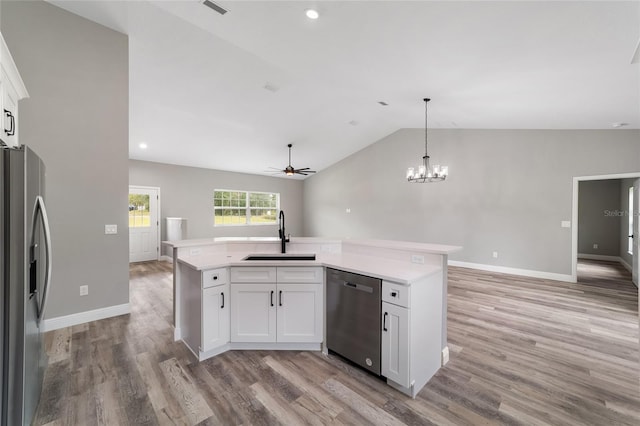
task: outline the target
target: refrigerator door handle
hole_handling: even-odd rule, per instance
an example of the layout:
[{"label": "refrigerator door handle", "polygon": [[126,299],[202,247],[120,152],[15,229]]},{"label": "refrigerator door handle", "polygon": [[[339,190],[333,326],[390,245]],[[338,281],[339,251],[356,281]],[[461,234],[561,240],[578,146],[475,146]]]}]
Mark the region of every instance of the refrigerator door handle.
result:
[{"label": "refrigerator door handle", "polygon": [[51,278],[52,260],[51,237],[47,212],[42,196],[38,196],[35,202],[32,220],[31,241],[30,246],[34,246],[35,242],[35,235],[38,216],[42,219],[44,234],[46,253],[45,265],[46,267],[45,271],[44,284],[42,288],[42,299],[41,303],[38,303],[38,323],[42,320],[44,311],[46,304]]}]

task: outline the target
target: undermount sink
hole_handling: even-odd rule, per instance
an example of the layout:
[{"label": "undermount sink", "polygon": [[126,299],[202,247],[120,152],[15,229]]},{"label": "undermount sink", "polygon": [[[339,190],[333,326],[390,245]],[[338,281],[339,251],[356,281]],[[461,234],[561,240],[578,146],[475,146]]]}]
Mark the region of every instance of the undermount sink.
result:
[{"label": "undermount sink", "polygon": [[312,261],[316,260],[316,255],[314,254],[287,253],[266,253],[262,254],[251,254],[242,259],[246,261],[308,261]]}]

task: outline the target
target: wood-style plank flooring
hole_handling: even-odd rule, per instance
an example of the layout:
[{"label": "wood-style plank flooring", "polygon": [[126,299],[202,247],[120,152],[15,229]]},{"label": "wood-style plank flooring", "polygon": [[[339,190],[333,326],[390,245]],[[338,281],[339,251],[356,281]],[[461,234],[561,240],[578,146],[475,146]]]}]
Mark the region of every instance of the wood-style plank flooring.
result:
[{"label": "wood-style plank flooring", "polygon": [[449,325],[450,362],[436,374],[414,401],[376,379],[332,356],[296,351],[233,351],[199,363],[181,343],[173,342],[171,323],[172,295],[170,265],[159,261],[131,265],[131,314],[46,333],[45,339],[49,360],[43,394],[35,425],[232,425],[365,424],[456,425],[640,425],[638,293],[625,270],[613,263],[580,261],[580,283],[573,284],[449,267]]}]

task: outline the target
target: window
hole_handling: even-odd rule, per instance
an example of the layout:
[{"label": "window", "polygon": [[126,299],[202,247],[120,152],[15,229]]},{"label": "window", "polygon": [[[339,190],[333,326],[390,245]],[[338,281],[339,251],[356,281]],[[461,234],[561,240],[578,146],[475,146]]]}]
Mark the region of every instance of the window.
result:
[{"label": "window", "polygon": [[225,190],[214,190],[214,226],[221,226],[246,225],[255,225],[276,224],[279,211],[279,193],[254,192]]},{"label": "window", "polygon": [[628,253],[633,255],[633,227],[634,211],[633,207],[634,203],[633,196],[634,188],[632,185],[629,189],[628,202],[629,202],[628,215]]},{"label": "window", "polygon": [[149,227],[150,225],[149,195],[141,194],[129,194],[129,227]]}]

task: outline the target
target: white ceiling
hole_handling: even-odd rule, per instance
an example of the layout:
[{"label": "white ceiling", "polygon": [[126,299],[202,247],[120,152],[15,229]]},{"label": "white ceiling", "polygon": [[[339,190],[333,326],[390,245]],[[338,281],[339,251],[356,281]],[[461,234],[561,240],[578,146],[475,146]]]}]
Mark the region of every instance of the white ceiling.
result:
[{"label": "white ceiling", "polygon": [[[630,63],[640,36],[640,2],[602,2],[312,1],[218,1],[229,12],[223,16],[202,5],[200,0],[164,1],[51,1],[50,3],[129,35],[130,66],[130,158],[259,174],[271,167],[287,166],[287,143],[293,143],[292,165],[321,170],[400,128],[424,128],[424,97],[430,97],[428,128],[542,129],[610,129],[615,121],[630,124],[626,128],[640,128],[640,65]],[[304,10],[314,5],[322,15],[315,22],[305,17]],[[138,143],[147,142],[149,149],[141,150]],[[278,88],[275,92],[264,89],[265,84]]]}]

